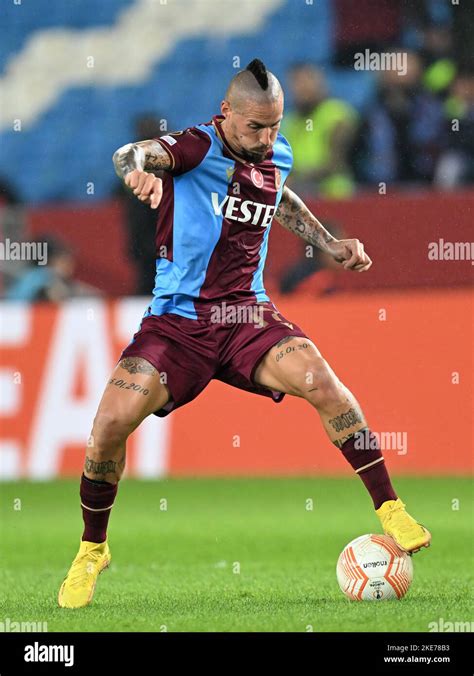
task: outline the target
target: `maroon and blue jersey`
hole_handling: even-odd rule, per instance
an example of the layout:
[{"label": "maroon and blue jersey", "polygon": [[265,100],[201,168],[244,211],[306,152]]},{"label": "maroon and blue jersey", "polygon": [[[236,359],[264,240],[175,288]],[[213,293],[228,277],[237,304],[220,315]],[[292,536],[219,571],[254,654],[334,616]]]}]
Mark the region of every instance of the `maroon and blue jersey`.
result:
[{"label": "maroon and blue jersey", "polygon": [[252,163],[239,158],[228,145],[221,126],[223,116],[215,116],[212,121],[156,139],[171,157],[171,169],[166,172],[163,179],[163,195],[159,210],[156,234],[156,276],[152,302],[145,315],[177,314],[194,320],[211,305],[216,303],[263,302],[269,301],[262,281],[271,224],[282,194],[283,187],[292,166],[292,150],[286,139],[279,133],[273,147],[261,163]]}]

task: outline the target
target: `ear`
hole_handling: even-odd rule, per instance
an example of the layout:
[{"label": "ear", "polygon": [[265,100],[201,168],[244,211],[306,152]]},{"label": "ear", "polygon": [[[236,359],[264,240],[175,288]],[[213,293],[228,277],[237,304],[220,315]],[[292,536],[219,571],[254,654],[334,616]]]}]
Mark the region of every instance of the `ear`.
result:
[{"label": "ear", "polygon": [[231,111],[231,107],[229,101],[225,100],[224,99],[221,103],[221,114],[226,118],[227,118]]}]

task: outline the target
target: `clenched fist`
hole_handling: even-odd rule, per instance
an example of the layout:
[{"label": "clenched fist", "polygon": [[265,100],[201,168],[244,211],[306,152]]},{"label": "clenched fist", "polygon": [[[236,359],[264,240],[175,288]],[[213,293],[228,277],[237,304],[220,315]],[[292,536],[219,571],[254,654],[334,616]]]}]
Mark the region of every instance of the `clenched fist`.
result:
[{"label": "clenched fist", "polygon": [[368,270],[372,266],[372,261],[365,251],[363,243],[356,239],[345,239],[343,240],[337,240],[329,243],[328,248],[329,252],[337,262],[341,263],[344,268],[348,270],[354,270],[360,272]]},{"label": "clenched fist", "polygon": [[152,173],[150,173],[136,169],[130,172],[125,176],[124,181],[127,186],[132,189],[134,194],[143,202],[150,205],[151,209],[155,209],[159,206],[162,196],[162,180],[158,178]]}]

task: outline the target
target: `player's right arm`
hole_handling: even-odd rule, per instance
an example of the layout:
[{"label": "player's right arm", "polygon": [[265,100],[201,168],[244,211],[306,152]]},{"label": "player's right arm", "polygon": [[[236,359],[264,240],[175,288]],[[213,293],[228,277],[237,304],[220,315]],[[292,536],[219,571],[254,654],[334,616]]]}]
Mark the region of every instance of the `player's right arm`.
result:
[{"label": "player's right arm", "polygon": [[157,140],[147,140],[135,143],[130,143],[118,149],[113,156],[113,161],[116,173],[140,200],[148,204],[154,209],[158,208],[162,195],[162,180],[152,172],[160,170],[169,170],[172,166],[172,159],[169,154]]}]

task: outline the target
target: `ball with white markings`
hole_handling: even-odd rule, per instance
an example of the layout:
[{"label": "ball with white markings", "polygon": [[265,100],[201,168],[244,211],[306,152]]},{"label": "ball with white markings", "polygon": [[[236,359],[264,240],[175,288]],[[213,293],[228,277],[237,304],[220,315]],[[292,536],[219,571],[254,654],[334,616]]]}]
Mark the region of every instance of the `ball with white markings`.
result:
[{"label": "ball with white markings", "polygon": [[411,557],[397,546],[393,539],[387,535],[367,534],[359,537],[350,542],[342,551],[338,560],[336,570],[338,582],[342,592],[350,599],[359,601],[366,600],[374,601],[396,599],[400,599],[406,594],[413,579],[413,567]]}]

